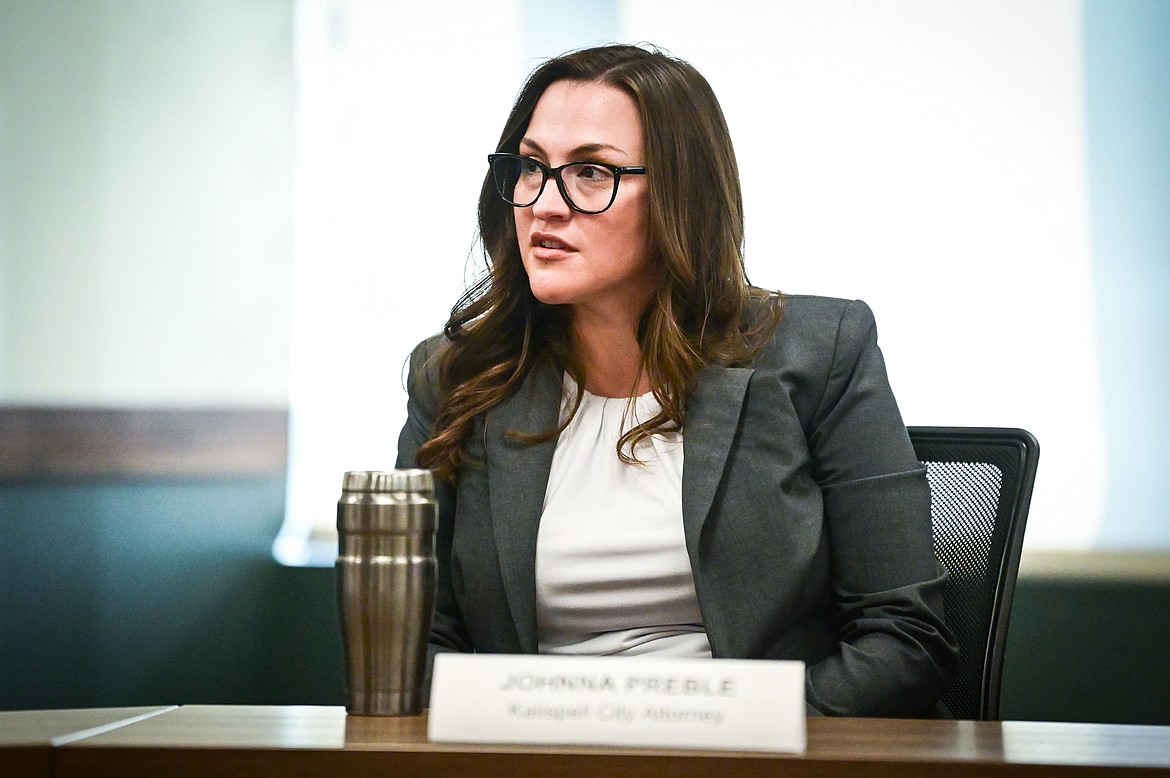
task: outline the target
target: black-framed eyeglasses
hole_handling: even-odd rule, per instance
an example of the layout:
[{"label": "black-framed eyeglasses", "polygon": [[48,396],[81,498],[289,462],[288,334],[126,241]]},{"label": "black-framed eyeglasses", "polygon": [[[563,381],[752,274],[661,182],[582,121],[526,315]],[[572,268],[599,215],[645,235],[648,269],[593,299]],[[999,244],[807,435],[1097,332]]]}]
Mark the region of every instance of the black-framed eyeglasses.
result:
[{"label": "black-framed eyeglasses", "polygon": [[596,162],[573,162],[552,168],[533,158],[510,153],[495,153],[487,156],[497,194],[506,202],[516,207],[529,207],[537,201],[550,177],[554,179],[565,202],[576,211],[587,214],[598,214],[608,209],[614,202],[622,175],[645,175],[646,169],[641,166],[619,166]]}]

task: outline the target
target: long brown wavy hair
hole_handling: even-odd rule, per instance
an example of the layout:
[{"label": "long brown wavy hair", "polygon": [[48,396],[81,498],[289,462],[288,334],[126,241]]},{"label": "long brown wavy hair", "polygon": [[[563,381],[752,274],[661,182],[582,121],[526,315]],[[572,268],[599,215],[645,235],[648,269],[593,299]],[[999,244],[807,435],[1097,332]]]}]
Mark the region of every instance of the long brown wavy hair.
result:
[{"label": "long brown wavy hair", "polygon": [[[499,140],[496,151],[516,153],[539,98],[550,84],[563,80],[611,85],[629,94],[637,105],[642,125],[649,194],[649,248],[652,260],[662,264],[664,279],[640,317],[637,335],[642,354],[642,369],[662,410],[658,415],[624,432],[616,454],[629,463],[636,443],[654,433],[684,428],[685,399],[704,365],[748,362],[771,337],[781,314],[781,297],[749,285],[743,262],[743,206],[736,159],[722,110],[706,79],[691,65],[652,47],[613,45],[575,51],[545,62],[531,74],[519,94]],[[513,207],[497,197],[490,173],[484,179],[478,203],[479,230],[485,251],[486,273],[459,298],[444,329],[450,346],[439,351],[440,403],[432,435],[417,453],[420,466],[431,468],[439,478],[453,480],[465,463],[464,444],[476,417],[503,401],[531,371],[541,366],[567,372],[580,387],[585,385],[584,369],[571,348],[568,307],[543,305],[532,294],[517,241]],[[557,436],[569,421],[538,436],[512,435],[533,442]]]}]

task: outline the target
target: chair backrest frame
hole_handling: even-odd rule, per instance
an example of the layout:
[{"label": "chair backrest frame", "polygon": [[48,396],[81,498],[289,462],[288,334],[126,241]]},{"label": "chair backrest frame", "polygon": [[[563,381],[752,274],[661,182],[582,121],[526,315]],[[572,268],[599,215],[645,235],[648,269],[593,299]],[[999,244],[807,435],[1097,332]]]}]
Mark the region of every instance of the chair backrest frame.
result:
[{"label": "chair backrest frame", "polygon": [[[995,509],[994,538],[982,584],[989,610],[972,624],[952,622],[949,626],[969,644],[980,650],[961,656],[960,677],[965,685],[978,684],[978,703],[953,695],[943,696],[955,718],[997,720],[1004,656],[1011,609],[1039,453],[1039,443],[1027,430],[1011,428],[955,427],[907,427],[919,460],[930,467],[932,463],[993,464],[1003,472]],[[939,520],[940,498],[936,484],[932,482],[932,518],[936,548],[939,549]],[[960,585],[952,575],[947,588]]]}]

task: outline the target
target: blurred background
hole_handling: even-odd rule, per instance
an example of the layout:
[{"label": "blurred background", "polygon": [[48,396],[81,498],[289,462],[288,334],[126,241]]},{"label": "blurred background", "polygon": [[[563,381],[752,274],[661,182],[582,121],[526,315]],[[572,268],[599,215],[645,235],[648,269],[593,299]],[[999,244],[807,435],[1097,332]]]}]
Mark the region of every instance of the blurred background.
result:
[{"label": "blurred background", "polygon": [[0,709],[212,702],[340,704],[341,666],[332,583],[333,515],[342,470],[391,467],[404,410],[403,363],[413,343],[440,329],[462,286],[482,268],[473,215],[486,161],[523,77],[544,58],[591,43],[650,41],[695,64],[720,96],[737,147],[747,210],[747,265],[754,283],[786,291],[866,299],[875,311],[894,388],[908,424],[1021,426],[1040,438],[1042,453],[1009,642],[1003,717],[1170,724],[1170,671],[1163,649],[1170,636],[1170,306],[1170,15],[1160,0],[722,0],[494,0],[415,3],[381,0],[0,0],[0,587]]}]

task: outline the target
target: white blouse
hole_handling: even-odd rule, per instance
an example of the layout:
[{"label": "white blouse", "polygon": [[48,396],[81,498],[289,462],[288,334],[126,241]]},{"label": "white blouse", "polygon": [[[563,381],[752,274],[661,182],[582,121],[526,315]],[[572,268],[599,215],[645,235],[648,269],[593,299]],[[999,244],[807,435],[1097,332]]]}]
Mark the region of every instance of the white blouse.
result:
[{"label": "white blouse", "polygon": [[[688,657],[712,656],[699,609],[683,532],[681,505],[683,450],[681,433],[656,434],[638,444],[636,455],[642,464],[625,464],[618,459],[615,444],[624,430],[653,417],[661,408],[650,393],[633,399],[599,397],[586,391],[576,415],[559,437],[552,464],[537,540],[536,568],[538,635],[540,653],[589,655],[648,654]],[[561,412],[566,415],[575,400],[576,384],[566,376]]]}]

